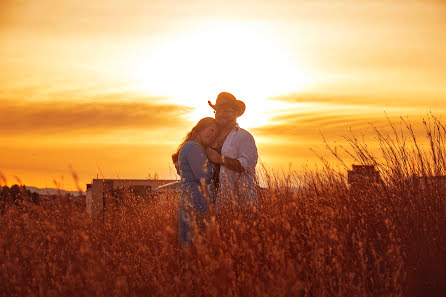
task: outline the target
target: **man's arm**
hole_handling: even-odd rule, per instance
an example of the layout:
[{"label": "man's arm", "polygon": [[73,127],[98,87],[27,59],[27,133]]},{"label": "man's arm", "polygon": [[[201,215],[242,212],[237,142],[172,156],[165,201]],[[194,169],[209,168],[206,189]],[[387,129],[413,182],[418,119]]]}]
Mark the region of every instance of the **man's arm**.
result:
[{"label": "man's arm", "polygon": [[258,155],[257,148],[255,142],[255,141],[252,135],[248,133],[248,134],[245,135],[240,143],[239,151],[239,155],[236,159],[241,163],[242,167],[246,169],[255,168],[258,160]]},{"label": "man's arm", "polygon": [[244,171],[245,171],[239,160],[223,156],[213,149],[209,147],[206,151],[206,154],[209,160],[214,163],[220,164],[232,170],[240,173]]},{"label": "man's arm", "polygon": [[227,157],[222,156],[222,160],[221,164],[226,167],[232,170],[240,173],[245,171],[239,160]]}]

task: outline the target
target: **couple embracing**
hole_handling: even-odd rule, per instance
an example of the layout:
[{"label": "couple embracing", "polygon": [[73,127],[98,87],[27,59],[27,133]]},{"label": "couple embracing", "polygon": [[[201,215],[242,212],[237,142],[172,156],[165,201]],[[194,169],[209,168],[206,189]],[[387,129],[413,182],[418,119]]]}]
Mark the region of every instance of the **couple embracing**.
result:
[{"label": "couple embracing", "polygon": [[222,92],[217,97],[215,105],[208,101],[209,105],[214,109],[215,118],[207,117],[200,120],[187,135],[177,151],[172,157],[178,172],[181,177],[181,197],[179,211],[179,241],[184,245],[192,242],[192,236],[202,228],[209,213],[210,208],[215,206],[217,211],[226,203],[231,201],[241,206],[257,205],[255,170],[258,158],[257,148],[253,136],[247,131],[239,127],[236,119],[245,112],[245,105],[242,101],[238,100],[230,93]]}]

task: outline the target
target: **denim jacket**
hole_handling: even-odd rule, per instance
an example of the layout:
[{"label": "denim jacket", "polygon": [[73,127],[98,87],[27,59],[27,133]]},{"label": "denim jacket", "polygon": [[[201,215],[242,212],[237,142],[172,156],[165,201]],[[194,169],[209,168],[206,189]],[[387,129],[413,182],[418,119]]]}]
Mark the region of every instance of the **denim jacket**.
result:
[{"label": "denim jacket", "polygon": [[[194,141],[187,141],[182,147],[179,153],[179,165],[181,180],[182,181],[181,186],[182,191],[181,198],[181,205],[183,209],[185,203],[190,203],[191,206],[202,215],[206,214],[208,207],[206,200],[205,193],[208,192],[210,202],[215,202],[215,193],[214,186],[212,181],[213,167],[207,158],[203,147],[198,143]],[[206,192],[204,187],[208,190]]]}]

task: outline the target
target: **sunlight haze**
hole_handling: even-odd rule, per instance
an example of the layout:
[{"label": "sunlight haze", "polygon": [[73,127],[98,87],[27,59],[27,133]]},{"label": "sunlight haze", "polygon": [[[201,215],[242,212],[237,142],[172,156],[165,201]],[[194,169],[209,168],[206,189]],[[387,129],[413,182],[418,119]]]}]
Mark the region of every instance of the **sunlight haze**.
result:
[{"label": "sunlight haze", "polygon": [[177,178],[170,157],[184,136],[200,118],[214,115],[207,101],[214,103],[219,92],[228,91],[246,103],[246,112],[238,120],[240,126],[250,131],[256,139],[261,161],[276,171],[319,161],[311,149],[323,152],[322,134],[328,139],[339,140],[351,131],[369,133],[372,126],[384,127],[388,117],[393,120],[406,116],[413,122],[418,122],[430,112],[444,120],[446,91],[446,3],[442,1],[177,1],[102,0],[94,1],[54,0],[28,1],[2,0],[0,4],[0,142],[0,170],[12,185],[19,179],[27,185],[54,187],[54,180],[59,181],[66,190],[75,188],[68,166],[78,173],[82,187],[97,176],[108,178],[145,178],[156,173],[162,178]]}]

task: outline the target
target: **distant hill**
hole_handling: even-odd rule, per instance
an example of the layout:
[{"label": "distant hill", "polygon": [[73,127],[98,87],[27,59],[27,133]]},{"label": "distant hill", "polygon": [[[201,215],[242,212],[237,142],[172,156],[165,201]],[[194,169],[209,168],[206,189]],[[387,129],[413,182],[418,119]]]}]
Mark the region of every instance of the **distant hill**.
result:
[{"label": "distant hill", "polygon": [[68,191],[60,189],[52,188],[39,188],[27,186],[25,186],[26,189],[32,192],[38,193],[40,195],[60,195],[60,194],[64,195],[69,194],[75,196],[83,195],[85,194],[84,192],[74,191]]},{"label": "distant hill", "polygon": [[[26,189],[33,193],[37,193],[40,195],[65,195],[69,194],[74,196],[85,195],[85,192],[73,191],[69,191],[60,189],[52,188],[40,188],[29,186],[25,186]],[[0,187],[0,191],[2,189],[1,185]]]}]

